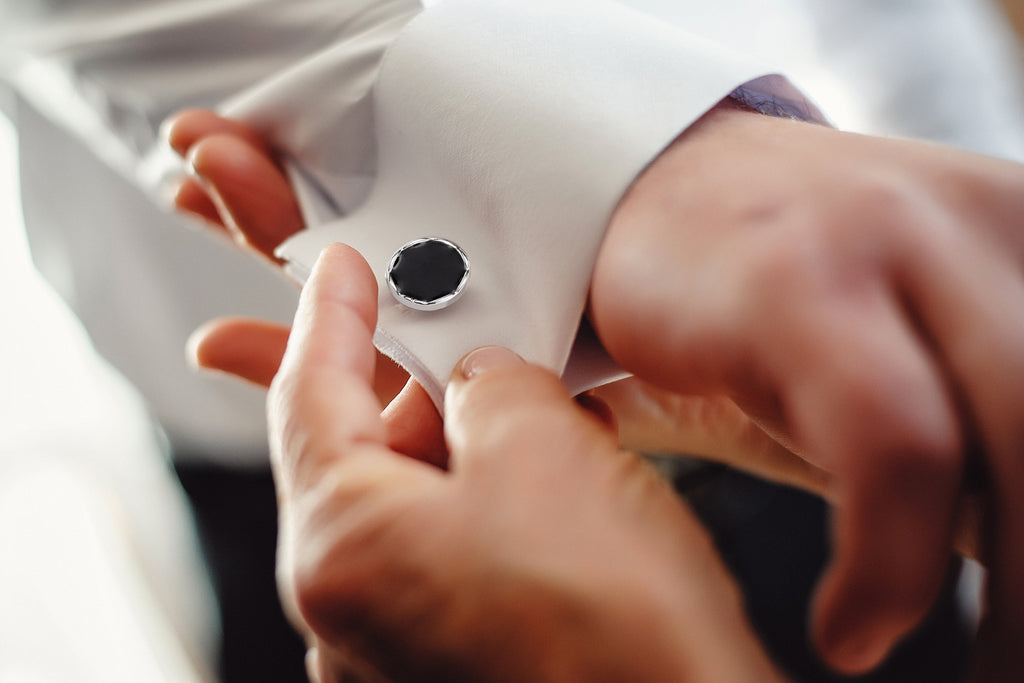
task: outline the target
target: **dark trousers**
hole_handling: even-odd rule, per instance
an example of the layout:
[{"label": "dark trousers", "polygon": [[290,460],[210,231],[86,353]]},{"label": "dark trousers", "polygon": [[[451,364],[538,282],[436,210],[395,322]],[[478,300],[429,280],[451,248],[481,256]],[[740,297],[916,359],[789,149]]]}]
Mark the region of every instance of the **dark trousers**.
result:
[{"label": "dark trousers", "polygon": [[223,635],[219,668],[221,683],[286,683],[307,681],[304,662],[305,645],[283,616],[277,592],[274,573],[277,525],[275,492],[269,468],[249,470],[202,464],[177,464],[176,469],[183,488],[191,501],[203,549],[212,577],[220,608]]},{"label": "dark trousers", "polygon": [[893,652],[883,666],[868,675],[851,679],[835,675],[820,662],[809,643],[808,615],[814,587],[829,557],[828,507],[821,499],[789,488],[775,485],[714,465],[675,476],[675,484],[713,535],[718,550],[741,585],[745,596],[748,616],[775,661],[793,680],[808,683],[828,683],[853,680],[874,683],[953,683],[966,680],[971,637],[957,602],[956,589],[961,560],[951,557],[945,585],[928,619]]}]

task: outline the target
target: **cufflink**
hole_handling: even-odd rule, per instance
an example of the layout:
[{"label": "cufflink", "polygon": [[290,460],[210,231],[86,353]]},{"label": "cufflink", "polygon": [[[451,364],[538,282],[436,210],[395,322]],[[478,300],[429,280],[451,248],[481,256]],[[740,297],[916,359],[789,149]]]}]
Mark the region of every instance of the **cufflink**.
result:
[{"label": "cufflink", "polygon": [[424,238],[409,242],[396,251],[388,263],[386,280],[392,295],[398,302],[412,309],[424,311],[439,310],[451,305],[460,298],[468,282],[470,273],[470,262],[464,251],[452,242],[441,238]]}]

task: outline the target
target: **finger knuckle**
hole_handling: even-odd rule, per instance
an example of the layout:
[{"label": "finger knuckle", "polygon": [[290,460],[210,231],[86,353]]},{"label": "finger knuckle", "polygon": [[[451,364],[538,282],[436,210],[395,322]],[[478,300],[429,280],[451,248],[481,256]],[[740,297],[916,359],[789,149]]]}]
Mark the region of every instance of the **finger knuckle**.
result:
[{"label": "finger knuckle", "polygon": [[888,421],[876,423],[880,445],[875,466],[896,480],[904,483],[915,482],[922,484],[934,481],[954,478],[962,466],[963,456],[959,431],[952,424],[942,425],[925,425],[915,416],[907,416],[902,419],[899,415],[893,415]]},{"label": "finger knuckle", "polygon": [[908,182],[893,175],[880,175],[869,177],[862,177],[848,187],[844,195],[844,201],[842,206],[845,210],[841,215],[853,216],[863,219],[869,224],[901,222],[909,215],[913,215],[917,202],[913,188]]},{"label": "finger knuckle", "polygon": [[933,229],[922,210],[923,193],[908,180],[887,174],[856,179],[808,213],[796,238],[817,244],[816,259],[825,266],[831,282],[858,283],[870,277],[900,249],[900,245],[917,245],[925,230]]},{"label": "finger knuckle", "polygon": [[368,619],[372,612],[366,590],[372,578],[358,569],[354,563],[307,559],[296,567],[291,578],[296,607],[304,622],[315,632],[322,635],[345,628],[356,628]]},{"label": "finger knuckle", "polygon": [[393,564],[398,564],[400,555],[385,552],[402,527],[387,515],[363,516],[356,520],[351,512],[343,515],[331,513],[330,506],[319,509],[307,519],[299,523],[301,548],[296,548],[290,574],[296,607],[305,622],[316,632],[322,634],[338,634],[362,632],[376,624],[375,615],[382,603],[382,586],[394,572],[394,567],[384,566],[383,557],[395,557]]},{"label": "finger knuckle", "polygon": [[838,213],[842,217],[839,223],[840,229],[844,229],[848,237],[843,246],[848,252],[878,259],[885,259],[895,250],[903,246],[913,249],[924,239],[933,238],[940,227],[934,219],[931,207],[933,200],[924,189],[913,184],[910,180],[887,175],[862,180],[850,191]]},{"label": "finger knuckle", "polygon": [[783,212],[758,226],[759,239],[751,240],[752,271],[764,285],[794,281],[804,285],[808,275],[820,280],[826,274],[841,272],[841,268],[858,263],[858,257],[873,256],[886,247],[896,232],[917,228],[918,200],[914,191],[906,182],[888,177],[860,178],[805,205],[801,209]]},{"label": "finger knuckle", "polygon": [[947,475],[960,467],[963,448],[962,430],[956,414],[941,387],[927,377],[921,378],[891,369],[887,372],[881,364],[876,368],[850,368],[838,385],[843,387],[843,407],[847,414],[857,417],[865,439],[877,456],[871,466],[901,471]]}]

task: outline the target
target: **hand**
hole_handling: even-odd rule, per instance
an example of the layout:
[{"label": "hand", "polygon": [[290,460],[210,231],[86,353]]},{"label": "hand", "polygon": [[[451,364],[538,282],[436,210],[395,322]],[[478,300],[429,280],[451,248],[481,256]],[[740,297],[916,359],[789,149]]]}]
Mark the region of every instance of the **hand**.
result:
[{"label": "hand", "polygon": [[816,596],[814,630],[819,647],[833,665],[850,672],[869,669],[929,610],[947,565],[959,496],[966,486],[967,454],[976,454],[988,476],[991,583],[978,664],[993,676],[1017,680],[1024,643],[1024,296],[1024,167],[920,143],[868,138],[722,106],[690,129],[641,176],[621,203],[611,223],[592,280],[590,316],[603,344],[623,367],[672,392],[727,397],[793,451],[830,475],[838,508],[834,524],[835,556]]},{"label": "hand", "polygon": [[376,317],[376,284],[370,269],[355,251],[337,244],[325,251],[303,293],[285,359],[272,385],[269,406],[272,452],[281,505],[280,590],[312,642],[311,668],[321,681],[333,681],[342,670],[403,680],[562,680],[771,681],[780,679],[746,625],[739,594],[715,554],[704,531],[671,490],[640,458],[619,450],[609,425],[573,402],[555,376],[493,346],[470,354],[453,376],[446,400],[445,431],[451,454],[448,473],[394,450],[371,385],[376,357],[370,340]]},{"label": "hand", "polygon": [[[174,200],[178,209],[201,220],[239,245],[276,265],[281,262],[273,255],[276,247],[305,226],[294,192],[279,165],[273,149],[260,133],[241,123],[206,110],[192,109],[177,113],[163,124],[162,134],[172,148],[186,160],[190,173],[180,182]],[[252,338],[246,338],[245,321],[226,321],[225,340],[244,344],[235,358],[211,345],[219,361],[248,367],[226,368],[260,384],[268,385],[277,367],[287,334],[267,324],[257,324]],[[377,364],[376,390],[383,404],[388,405],[409,382],[408,373],[382,355]],[[213,334],[221,322],[215,320],[202,333]],[[257,341],[268,343],[265,350],[256,349]],[[409,387],[408,391],[414,394],[423,390]]]},{"label": "hand", "polygon": [[186,159],[191,173],[180,181],[174,200],[176,206],[228,234],[239,244],[278,264],[274,251],[285,240],[303,228],[303,220],[295,195],[268,142],[256,131],[241,123],[205,110],[183,110],[169,119],[162,125],[162,134],[172,148]]},{"label": "hand", "polygon": [[732,401],[724,396],[685,395],[668,391],[636,377],[632,377],[596,388],[592,394],[609,406],[618,424],[620,445],[630,450],[668,455],[677,454],[699,457],[733,467],[776,482],[792,486],[831,499],[832,483],[829,474],[791,452],[770,436]]}]

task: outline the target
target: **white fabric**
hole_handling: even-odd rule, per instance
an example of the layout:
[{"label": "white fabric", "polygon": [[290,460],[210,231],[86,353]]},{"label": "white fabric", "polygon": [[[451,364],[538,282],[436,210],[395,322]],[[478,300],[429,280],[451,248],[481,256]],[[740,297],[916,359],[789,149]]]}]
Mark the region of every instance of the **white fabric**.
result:
[{"label": "white fabric", "polygon": [[[364,99],[388,36],[377,35],[370,44],[352,38],[372,32],[367,20],[376,18],[396,29],[415,11],[415,3],[364,0],[82,0],[72,3],[38,0],[0,0],[0,70],[18,94],[20,146],[31,163],[25,185],[27,225],[36,261],[83,320],[102,353],[141,388],[178,449],[237,464],[264,450],[261,394],[190,373],[180,349],[193,327],[216,314],[243,313],[288,320],[295,292],[242,254],[180,228],[185,222],[158,211],[140,192],[169,153],[154,146],[157,125],[165,115],[182,106],[217,106],[249,117],[291,156],[309,205],[323,205],[315,224],[358,208],[376,176],[371,110]],[[761,60],[777,63],[844,128],[921,135],[1013,157],[1024,148],[1019,91],[1021,76],[1006,28],[998,23],[988,2],[945,0],[931,2],[871,0],[630,0],[628,4]],[[336,101],[342,91],[351,95],[350,106]],[[337,89],[323,86],[337,73]],[[715,66],[701,63],[701,75]]]},{"label": "white fabric", "polygon": [[[499,344],[561,374],[565,370],[587,296],[592,265],[614,205],[643,168],[690,123],[739,86],[765,74],[764,68],[647,15],[604,0],[490,1],[449,0],[422,13],[401,31],[384,61],[374,98],[380,165],[377,182],[368,203],[340,222],[302,232],[279,249],[301,278],[326,244],[340,240],[360,250],[379,278],[379,324],[375,340],[379,348],[415,376],[440,406],[448,377],[460,357],[477,346]],[[414,238],[443,237],[461,246],[471,259],[472,277],[461,300],[443,311],[414,311],[394,301],[386,287],[385,269],[394,251]],[[573,368],[576,392],[622,376],[610,362],[593,368]],[[803,99],[783,79],[762,79],[748,87],[799,105]]]},{"label": "white fabric", "polygon": [[17,211],[14,131],[0,114],[0,292],[0,316],[5,322],[0,351],[5,361],[0,372],[0,549],[0,682],[79,681],[102,683],[210,680],[204,670],[212,671],[218,636],[216,612],[185,497],[169,465],[166,450],[136,392],[92,351],[83,329],[32,270]]},{"label": "white fabric", "polygon": [[[170,155],[152,144],[156,121],[178,106],[220,103],[222,110],[254,124],[292,157],[293,176],[307,210],[336,217],[358,208],[376,179],[377,150],[370,93],[382,53],[419,5],[408,0],[361,0],[353,2],[242,0],[175,2],[153,0],[147,3],[96,2],[73,14],[44,13],[28,32],[10,23],[10,78],[26,106],[19,110],[19,127],[33,145],[43,137],[66,134],[47,130],[56,122],[131,182],[156,191]],[[515,75],[523,90],[505,98],[509,116],[534,108],[535,115],[517,128],[521,159],[530,154],[561,163],[560,184],[585,172],[599,181],[577,188],[586,216],[563,206],[562,244],[526,258],[509,248],[512,261],[473,247],[474,282],[448,327],[426,324],[422,333],[385,323],[378,340],[427,386],[436,400],[456,356],[478,342],[503,343],[557,370],[563,369],[584,301],[590,265],[612,205],[642,166],[715,100],[760,71],[709,45],[608,4],[534,1],[442,3],[427,14],[445,21],[425,21],[409,36],[408,47],[428,51],[462,42],[463,54],[452,56],[434,78],[469,75],[468,62],[481,66],[470,92],[484,84],[485,64],[499,85],[513,49],[528,58]],[[260,268],[193,243],[200,239],[162,226],[143,238],[137,225],[175,223],[174,218],[146,215],[143,198],[130,188],[114,206],[83,201],[120,182],[107,172],[85,173],[88,156],[76,152],[74,143],[60,165],[24,146],[25,203],[35,258],[71,299],[99,345],[144,391],[179,452],[213,452],[232,459],[260,443],[262,422],[240,416],[259,397],[209,378],[165,370],[181,366],[183,332],[219,312],[252,312],[252,301],[286,320],[294,296],[269,276],[253,279]],[[505,221],[504,229],[519,231],[530,210],[555,219],[556,201],[536,205],[509,186],[501,201],[528,209]],[[529,45],[477,40],[466,27],[487,28],[493,40],[516,38],[502,25],[511,21],[520,27],[543,26],[542,42]],[[392,130],[430,110],[419,106],[439,100],[424,88],[416,105],[392,110]],[[195,273],[217,270],[196,260],[224,261],[222,281],[245,285],[240,303],[236,288],[213,285]],[[546,145],[555,133],[540,123],[553,116],[576,142],[564,151]],[[521,277],[549,271],[557,277],[523,279],[487,292],[498,266]],[[614,39],[623,54],[637,53],[629,70],[605,71]],[[390,92],[418,84],[418,60],[407,60]],[[408,177],[387,192],[430,198],[421,178]],[[571,102],[560,91],[564,84],[590,84],[589,101]],[[662,93],[666,93],[640,125],[634,99]],[[114,244],[131,246],[132,260],[102,258]],[[577,363],[578,388],[599,378],[586,363]],[[580,156],[589,138],[609,142],[599,154]],[[470,249],[476,232],[464,219],[458,238]],[[490,203],[493,185],[473,189],[478,203]],[[89,225],[89,231],[46,231],[47,226]],[[513,300],[519,305],[507,317],[492,313]],[[178,281],[173,287],[137,288],[141,283]],[[475,140],[481,150],[493,149],[493,135]],[[679,88],[675,69],[686,72],[687,88]],[[77,200],[53,204],[45,199],[52,194]],[[185,299],[172,291],[204,287]],[[464,126],[471,117],[433,122]],[[189,44],[187,61],[171,47]],[[502,159],[490,153],[476,169]],[[578,356],[602,361],[593,348]],[[392,168],[406,166],[400,148],[399,154]],[[566,272],[545,267],[541,255]],[[393,308],[381,312],[384,321],[395,317]]]}]

